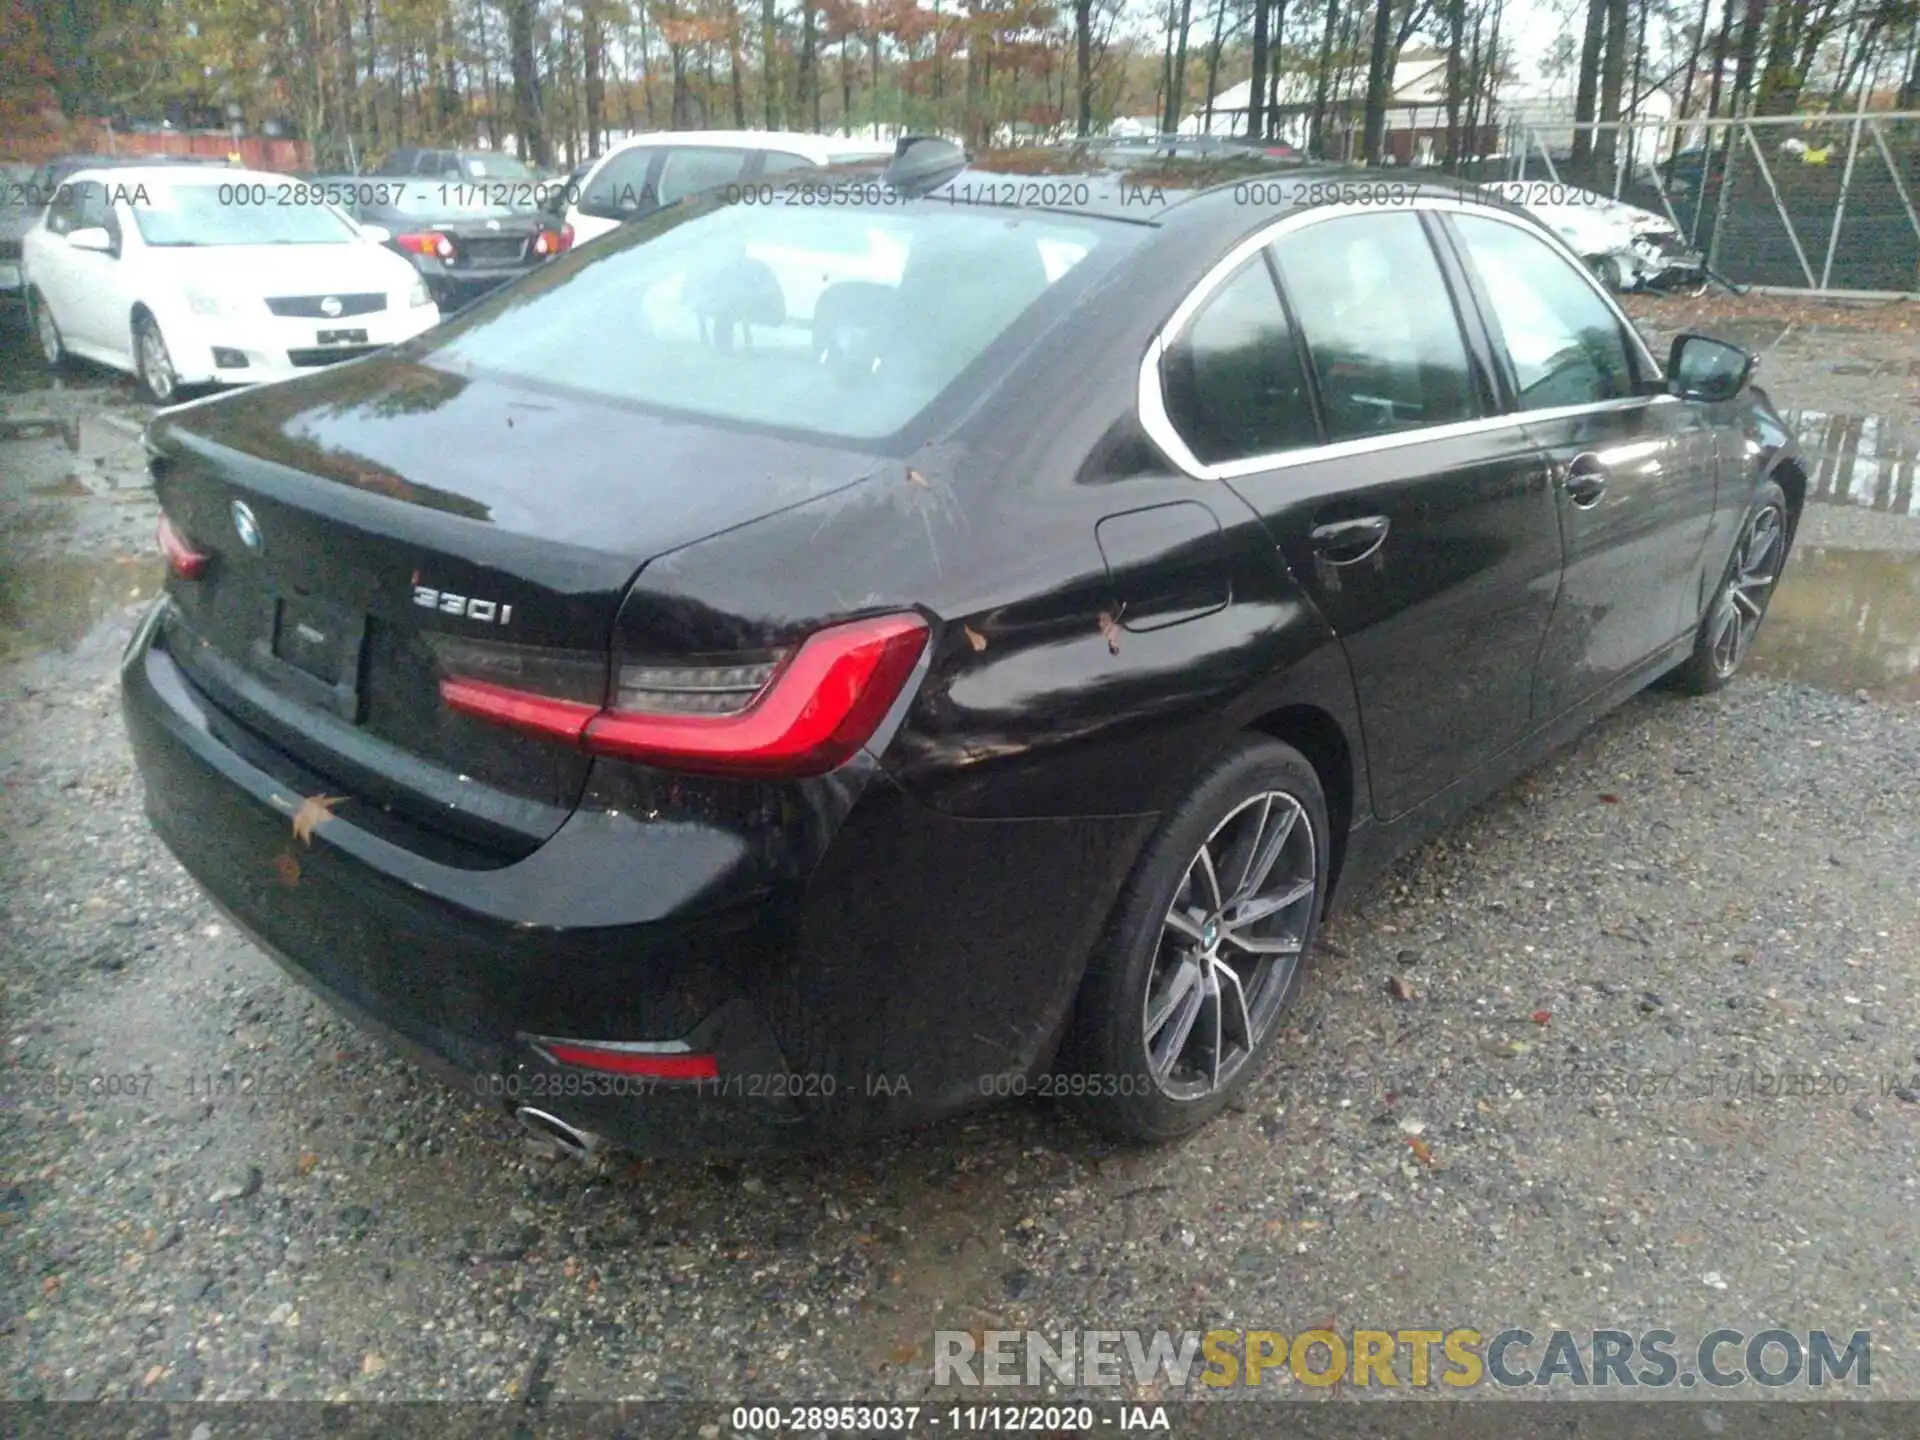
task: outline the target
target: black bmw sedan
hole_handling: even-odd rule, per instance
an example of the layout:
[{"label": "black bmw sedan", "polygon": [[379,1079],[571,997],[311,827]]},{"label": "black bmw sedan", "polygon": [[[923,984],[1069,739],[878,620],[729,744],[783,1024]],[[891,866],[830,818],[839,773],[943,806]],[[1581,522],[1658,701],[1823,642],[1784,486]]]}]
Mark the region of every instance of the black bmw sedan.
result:
[{"label": "black bmw sedan", "polygon": [[1737,347],[1683,336],[1663,366],[1573,254],[1524,213],[1428,184],[1313,168],[1218,183],[1206,164],[1124,168],[1026,152],[903,176],[858,169],[808,177],[819,203],[782,203],[782,182],[688,200],[565,255],[414,341],[310,377],[164,411],[148,434],[171,579],[125,655],[123,700],[153,823],[184,864],[252,937],[331,1001],[561,1142],[676,1152],[827,1143],[1019,1093],[1065,1094],[1123,1136],[1171,1138],[1217,1115],[1267,1058],[1329,902],[1652,680],[1710,692],[1737,674],[1787,555],[1807,483],[1804,462]]}]

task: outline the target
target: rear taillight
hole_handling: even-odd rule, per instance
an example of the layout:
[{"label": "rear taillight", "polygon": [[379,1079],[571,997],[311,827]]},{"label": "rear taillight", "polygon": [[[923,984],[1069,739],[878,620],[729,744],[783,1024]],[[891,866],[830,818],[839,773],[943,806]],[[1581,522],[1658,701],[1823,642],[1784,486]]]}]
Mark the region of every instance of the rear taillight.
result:
[{"label": "rear taillight", "polygon": [[537,234],[534,244],[534,254],[545,257],[559,254],[570,248],[572,240],[572,228],[568,225],[559,231],[543,230]]},{"label": "rear taillight", "polygon": [[401,233],[394,237],[394,243],[404,250],[415,254],[447,260],[452,258],[455,252],[452,240],[445,233],[435,232]]},{"label": "rear taillight", "polygon": [[210,556],[191,547],[163,513],[159,518],[157,535],[158,543],[172,574],[182,579],[193,580],[201,578],[210,562]]},{"label": "rear taillight", "polygon": [[650,1046],[547,1040],[536,1041],[536,1048],[558,1064],[607,1073],[671,1080],[700,1080],[718,1078],[718,1069],[715,1055],[681,1050],[665,1050]]},{"label": "rear taillight", "polygon": [[792,651],[772,656],[737,657],[728,663],[622,665],[615,704],[604,708],[455,674],[440,681],[441,696],[456,711],[613,757],[678,770],[719,775],[793,778],[826,773],[843,763],[871,738],[913,673],[927,641],[927,623],[916,614],[894,614],[819,630]]}]

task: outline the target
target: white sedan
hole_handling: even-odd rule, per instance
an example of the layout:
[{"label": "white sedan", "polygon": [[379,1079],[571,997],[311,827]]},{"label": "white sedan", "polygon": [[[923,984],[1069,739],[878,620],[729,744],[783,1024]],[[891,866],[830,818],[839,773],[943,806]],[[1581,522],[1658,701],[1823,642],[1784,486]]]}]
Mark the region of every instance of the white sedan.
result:
[{"label": "white sedan", "polygon": [[82,170],[67,179],[22,241],[22,264],[32,322],[49,366],[74,354],[134,374],[155,403],[173,403],[185,387],[279,381],[407,339],[436,324],[440,316],[414,267],[383,246],[384,232],[349,221],[320,191],[282,175],[231,169],[167,166]]},{"label": "white sedan", "polygon": [[1480,190],[1525,208],[1557,232],[1611,290],[1625,291],[1660,282],[1691,281],[1705,278],[1700,257],[1689,249],[1683,235],[1672,222],[1658,214],[1579,186],[1546,180],[1515,180],[1483,184]]}]

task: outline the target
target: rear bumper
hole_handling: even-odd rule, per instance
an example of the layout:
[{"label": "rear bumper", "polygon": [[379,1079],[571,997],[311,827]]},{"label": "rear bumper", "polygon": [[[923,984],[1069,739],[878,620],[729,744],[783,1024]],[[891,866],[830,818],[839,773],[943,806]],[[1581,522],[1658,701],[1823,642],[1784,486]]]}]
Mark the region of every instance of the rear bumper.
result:
[{"label": "rear bumper", "polygon": [[[159,643],[159,608],[130,645],[122,670],[123,707],[154,827],[184,866],[259,946],[336,1008],[392,1038],[488,1106],[531,1105],[622,1146],[652,1153],[721,1153],[815,1146],[849,1135],[924,1122],[989,1098],[996,1078],[1048,1063],[1085,959],[1148,821],[968,822],[942,816],[905,797],[858,760],[838,780],[861,791],[800,882],[742,887],[751,858],[728,833],[583,810],[528,859],[493,871],[436,865],[353,825],[351,800],[304,844],[291,835],[290,813],[317,776],[263,770],[220,738],[227,721],[198,693]],[[608,1076],[554,1065],[530,1041],[537,1036],[605,1042],[675,1042],[716,1058],[717,1080],[682,1082]]]},{"label": "rear bumper", "polygon": [[457,270],[437,265],[419,267],[430,294],[442,313],[449,315],[527,273],[534,267],[527,265],[499,269]]}]

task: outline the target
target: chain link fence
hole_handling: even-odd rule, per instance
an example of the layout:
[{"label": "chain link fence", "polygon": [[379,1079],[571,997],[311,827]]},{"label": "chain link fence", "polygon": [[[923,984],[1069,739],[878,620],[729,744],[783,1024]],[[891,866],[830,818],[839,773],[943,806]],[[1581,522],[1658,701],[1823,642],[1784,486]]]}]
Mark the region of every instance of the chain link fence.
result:
[{"label": "chain link fence", "polygon": [[1545,179],[1586,188],[1666,216],[1705,254],[1713,272],[1737,284],[1814,293],[1920,294],[1920,111],[1624,122],[1515,127],[1508,147],[1508,179]]}]

